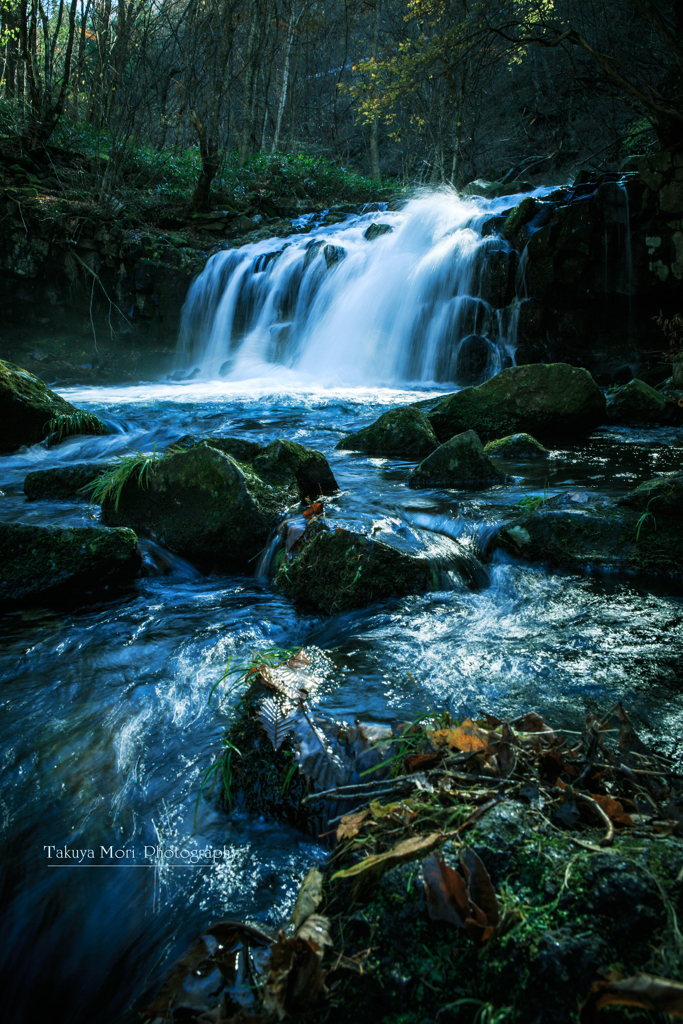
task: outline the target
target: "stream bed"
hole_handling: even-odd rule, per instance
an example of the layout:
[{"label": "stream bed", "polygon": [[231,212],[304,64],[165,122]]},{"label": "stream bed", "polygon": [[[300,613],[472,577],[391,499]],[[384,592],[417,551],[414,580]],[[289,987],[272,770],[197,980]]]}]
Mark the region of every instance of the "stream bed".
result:
[{"label": "stream bed", "polygon": [[[84,524],[100,514],[85,503],[25,502],[22,481],[30,470],[163,447],[185,434],[228,434],[266,442],[282,436],[325,452],[342,491],[324,504],[331,523],[362,530],[406,550],[425,552],[441,566],[444,589],[328,618],[299,614],[265,576],[208,576],[148,541],[143,544],[146,576],[91,603],[28,608],[0,618],[1,739],[2,931],[3,1020],[20,1022],[43,1017],[72,1024],[132,1020],[140,999],[203,927],[218,919],[247,919],[276,925],[287,917],[304,874],[328,849],[282,826],[236,812],[228,819],[211,794],[198,797],[203,775],[219,746],[236,697],[208,697],[229,662],[241,665],[262,648],[307,647],[320,685],[311,698],[319,709],[338,718],[384,724],[416,717],[432,707],[461,714],[511,716],[534,709],[558,726],[579,730],[585,715],[622,701],[643,737],[671,756],[683,754],[683,591],[669,581],[549,571],[499,554],[486,566],[476,558],[477,540],[503,520],[523,496],[590,491],[618,494],[657,474],[682,468],[683,430],[606,429],[537,463],[504,463],[513,483],[482,492],[414,491],[405,486],[412,463],[334,450],[340,437],[371,422],[389,407],[438,394],[431,388],[315,388],[284,371],[276,377],[234,382],[145,383],[123,387],[64,389],[63,397],[104,418],[116,432],[107,436],[71,438],[56,447],[37,446],[0,459],[0,518],[25,522]],[[58,856],[63,848],[94,851],[94,858]],[[208,862],[195,851],[216,850]]]}]

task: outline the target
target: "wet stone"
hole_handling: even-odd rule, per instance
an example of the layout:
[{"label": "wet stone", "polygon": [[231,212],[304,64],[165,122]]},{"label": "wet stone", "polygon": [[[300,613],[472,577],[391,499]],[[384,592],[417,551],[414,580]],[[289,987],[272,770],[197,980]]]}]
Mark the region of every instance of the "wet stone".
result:
[{"label": "wet stone", "polygon": [[679,419],[677,403],[657,391],[644,381],[634,378],[607,398],[606,412],[610,422],[627,425],[657,424],[671,422]]},{"label": "wet stone", "polygon": [[438,448],[417,467],[408,479],[408,486],[416,488],[436,487],[485,488],[505,482],[506,476],[494,466],[486,455],[481,441],[473,430],[469,430],[455,436]]},{"label": "wet stone", "polygon": [[488,442],[484,447],[484,452],[489,457],[526,460],[530,459],[545,458],[549,454],[548,450],[529,434],[525,433],[519,433]]},{"label": "wet stone", "polygon": [[85,463],[34,471],[26,476],[23,487],[25,496],[29,501],[44,500],[89,500],[89,494],[85,488],[103,473],[113,468],[116,463]]},{"label": "wet stone", "polygon": [[364,452],[371,455],[392,455],[407,458],[424,456],[435,450],[439,443],[431,424],[422,410],[413,406],[390,409],[371,425],[342,439],[335,447],[339,449]]}]

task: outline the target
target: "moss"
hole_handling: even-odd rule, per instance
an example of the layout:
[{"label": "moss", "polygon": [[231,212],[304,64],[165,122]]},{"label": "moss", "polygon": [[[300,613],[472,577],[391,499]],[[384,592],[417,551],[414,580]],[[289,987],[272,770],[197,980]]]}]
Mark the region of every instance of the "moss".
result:
[{"label": "moss", "polygon": [[478,436],[472,429],[457,435],[439,447],[421,463],[417,467],[408,479],[408,485],[415,488],[436,487],[452,487],[483,488],[506,481],[505,475],[498,470],[485,455],[484,448]]},{"label": "moss", "polygon": [[371,425],[353,434],[346,436],[337,444],[335,448],[363,452],[373,455],[392,455],[406,458],[426,456],[437,448],[439,443],[432,426],[423,411],[415,406],[409,406],[390,410],[382,415]]},{"label": "moss", "polygon": [[14,523],[1,523],[0,528],[0,558],[3,568],[0,584],[0,603],[6,605],[43,595],[57,588],[81,588],[85,586],[103,586],[111,582],[129,579],[137,573],[140,563],[136,537],[132,530],[96,527],[64,528],[49,526],[36,526]]},{"label": "moss", "polygon": [[32,445],[44,440],[49,431],[49,423],[54,418],[77,414],[78,410],[51,390],[37,377],[16,365],[0,360],[0,418],[3,426],[0,432],[0,452],[11,452],[23,445]]},{"label": "moss", "polygon": [[426,561],[359,534],[341,529],[332,532],[321,522],[308,528],[291,561],[283,560],[275,576],[275,583],[303,609],[330,614],[368,605],[379,600],[432,590],[438,585],[430,566]]},{"label": "moss", "polygon": [[82,490],[85,486],[93,481],[105,471],[112,469],[116,463],[84,463],[35,471],[28,474],[24,481],[24,492],[28,500],[44,500],[79,499],[88,500]]},{"label": "moss", "polygon": [[267,446],[253,459],[254,470],[262,479],[275,486],[286,486],[292,479],[296,481],[299,497],[306,499],[335,493],[339,488],[325,456],[319,451],[306,448],[298,443],[278,438]]},{"label": "moss", "polygon": [[484,448],[484,453],[489,457],[495,457],[507,459],[531,459],[547,457],[549,453],[547,449],[531,435],[526,433],[517,433],[487,443]]},{"label": "moss", "polygon": [[641,380],[635,378],[609,396],[607,403],[607,416],[610,421],[622,424],[657,424],[671,422],[679,419],[679,410],[676,402],[662,395],[648,384]]},{"label": "moss", "polygon": [[522,431],[544,441],[582,436],[589,433],[605,420],[605,398],[588,371],[561,363],[510,367],[477,387],[467,388],[443,399],[428,416],[439,439],[445,442],[456,434],[472,429],[486,442]]}]

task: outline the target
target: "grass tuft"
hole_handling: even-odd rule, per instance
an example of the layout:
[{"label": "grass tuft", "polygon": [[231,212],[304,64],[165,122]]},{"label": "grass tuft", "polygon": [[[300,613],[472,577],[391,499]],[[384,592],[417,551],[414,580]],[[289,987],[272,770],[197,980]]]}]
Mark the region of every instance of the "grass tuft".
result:
[{"label": "grass tuft", "polygon": [[62,414],[55,416],[49,420],[44,429],[46,435],[51,437],[57,443],[70,436],[85,434],[104,435],[109,432],[106,426],[96,415],[78,410],[72,414]]},{"label": "grass tuft", "polygon": [[130,483],[136,481],[141,488],[147,487],[149,483],[149,472],[151,467],[165,458],[179,453],[181,449],[171,448],[161,455],[157,453],[156,444],[151,454],[147,454],[137,451],[127,455],[119,457],[117,465],[105,472],[82,488],[83,493],[90,493],[90,499],[92,503],[101,504],[109,500],[114,501],[114,509],[118,511],[120,499],[124,488]]}]

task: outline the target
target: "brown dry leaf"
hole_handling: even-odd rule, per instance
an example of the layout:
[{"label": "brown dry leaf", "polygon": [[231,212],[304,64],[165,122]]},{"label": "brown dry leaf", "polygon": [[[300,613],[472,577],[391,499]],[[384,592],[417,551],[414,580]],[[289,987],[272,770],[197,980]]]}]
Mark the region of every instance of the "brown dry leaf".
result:
[{"label": "brown dry leaf", "polygon": [[392,849],[379,854],[370,855],[360,862],[346,869],[337,872],[333,875],[331,880],[355,878],[360,879],[379,870],[393,866],[411,859],[419,854],[432,849],[446,837],[443,833],[432,833],[426,836],[410,838],[399,843]]},{"label": "brown dry leaf", "polygon": [[296,932],[295,937],[303,940],[315,947],[321,957],[325,946],[332,946],[332,941],[330,937],[329,930],[330,923],[328,918],[322,915],[316,914],[311,914],[303,923]]},{"label": "brown dry leaf", "polygon": [[418,753],[406,757],[404,761],[404,768],[407,773],[418,771],[431,767],[438,762],[438,756],[434,753]]},{"label": "brown dry leaf", "polygon": [[601,808],[614,823],[623,826],[633,826],[633,821],[630,816],[624,810],[623,804],[619,801],[614,799],[608,795],[592,793],[591,797]]},{"label": "brown dry leaf", "polygon": [[324,507],[322,502],[315,502],[303,511],[303,517],[307,519],[316,516],[322,515],[324,511]]},{"label": "brown dry leaf", "polygon": [[336,838],[338,842],[347,839],[354,838],[358,833],[362,824],[371,812],[367,808],[360,812],[343,816],[337,829]]},{"label": "brown dry leaf", "polygon": [[271,955],[268,974],[263,989],[263,1005],[268,1015],[277,1017],[281,1021],[290,1013],[302,1011],[312,1008],[326,995],[324,980],[324,973],[321,968],[319,951],[314,948],[314,944],[301,938],[288,938],[282,930],[278,935],[278,941],[271,946]]},{"label": "brown dry leaf", "polygon": [[480,908],[485,915],[487,923],[495,927],[499,924],[500,918],[497,898],[489,875],[481,860],[473,850],[469,849],[461,854],[461,860],[470,895],[470,899],[475,908]]},{"label": "brown dry leaf", "polygon": [[683,984],[671,980],[645,974],[637,974],[631,977],[620,980],[600,981],[593,984],[588,997],[580,1012],[580,1024],[598,1024],[600,1008],[612,1004],[631,1006],[654,1011],[676,1017],[683,1017]]},{"label": "brown dry leaf", "polygon": [[469,900],[464,879],[459,873],[448,866],[443,859],[431,854],[423,863],[423,876],[428,912],[431,920],[442,920],[461,928],[470,914]]},{"label": "brown dry leaf", "polygon": [[486,750],[489,743],[489,734],[480,728],[471,720],[465,719],[458,728],[437,730],[430,733],[429,738],[437,749],[445,746],[468,753],[474,753]]}]

